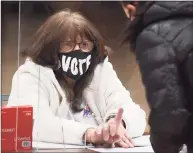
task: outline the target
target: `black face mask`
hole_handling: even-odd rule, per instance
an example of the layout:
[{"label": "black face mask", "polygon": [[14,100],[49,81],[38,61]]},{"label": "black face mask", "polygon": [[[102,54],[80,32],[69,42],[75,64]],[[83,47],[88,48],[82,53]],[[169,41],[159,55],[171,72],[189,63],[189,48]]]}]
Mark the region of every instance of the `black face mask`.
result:
[{"label": "black face mask", "polygon": [[78,80],[88,69],[90,65],[91,61],[91,58],[92,52],[83,52],[80,50],[75,50],[77,51],[72,51],[68,53],[61,53],[60,51],[59,56],[61,64],[61,68],[64,74],[70,78],[74,80]]}]

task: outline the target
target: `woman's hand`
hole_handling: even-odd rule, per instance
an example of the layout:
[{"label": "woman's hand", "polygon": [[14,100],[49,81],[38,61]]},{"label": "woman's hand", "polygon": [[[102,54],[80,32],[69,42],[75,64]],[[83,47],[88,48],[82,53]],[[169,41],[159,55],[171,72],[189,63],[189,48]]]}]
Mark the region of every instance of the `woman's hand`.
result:
[{"label": "woman's hand", "polygon": [[104,124],[99,126],[95,129],[90,129],[86,132],[87,134],[86,138],[89,140],[87,141],[96,145],[108,144],[112,145],[114,144],[117,146],[126,148],[130,147],[134,147],[134,145],[131,138],[129,137],[127,132],[123,125],[122,120],[123,109],[121,107],[118,111],[117,116],[116,114],[115,118],[110,119],[107,123]]},{"label": "woman's hand", "polygon": [[127,148],[131,148],[135,146],[132,140],[129,136],[127,131],[126,130],[123,126],[123,124],[120,128],[120,132],[121,134],[122,132],[121,137],[119,140],[115,141],[115,146],[120,147]]},{"label": "woman's hand", "polygon": [[134,143],[133,143],[131,138],[128,136],[128,132],[126,130],[123,125],[123,121],[122,117],[123,113],[123,109],[121,107],[118,111],[117,116],[116,114],[115,118],[110,119],[103,127],[103,129],[98,131],[100,133],[102,130],[102,133],[104,141],[111,142],[113,141],[114,144],[120,147],[128,148],[129,147],[134,147]]}]

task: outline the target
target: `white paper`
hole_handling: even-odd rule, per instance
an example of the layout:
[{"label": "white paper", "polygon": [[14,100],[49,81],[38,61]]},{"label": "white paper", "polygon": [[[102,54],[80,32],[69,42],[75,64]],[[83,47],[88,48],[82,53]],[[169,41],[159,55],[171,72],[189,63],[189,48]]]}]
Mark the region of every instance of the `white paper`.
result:
[{"label": "white paper", "polygon": [[131,153],[136,152],[141,152],[146,153],[144,152],[149,153],[154,153],[154,152],[151,146],[147,146],[145,147],[141,147],[127,148],[87,148],[90,150],[102,153],[106,153],[111,152],[111,153],[116,152],[116,153],[121,152],[125,152],[129,153],[127,152],[133,152]]},{"label": "white paper", "polygon": [[154,152],[151,146],[150,139],[149,141],[150,136],[148,135],[144,136],[138,137],[137,138],[133,138],[133,142],[134,142],[136,147],[132,148],[125,148],[127,149],[123,148],[88,148],[91,150],[98,152],[145,152],[152,153]]},{"label": "white paper", "polygon": [[144,135],[146,136],[136,137],[138,138],[133,138],[133,143],[134,141],[135,146],[139,147],[146,146],[151,146],[150,140],[150,136],[148,135]]},{"label": "white paper", "polygon": [[[78,148],[76,149],[89,148],[93,148],[95,147],[88,145],[90,146],[86,145],[88,146],[81,145],[77,145],[63,144],[52,143],[42,142],[33,141],[32,143],[32,147],[34,148],[41,149],[65,149],[63,148],[73,149],[74,147],[74,149]],[[137,149],[141,149],[139,148],[138,147],[151,146],[149,138],[149,135],[146,136],[138,137],[139,138],[134,138],[133,140],[136,146],[137,146]],[[119,149],[120,149],[122,148],[117,148]],[[98,149],[100,148],[95,148]],[[116,149],[116,148],[112,148],[115,149]]]},{"label": "white paper", "polygon": [[32,146],[33,148],[42,149],[66,149],[64,148],[71,149],[79,149],[92,147],[94,146],[90,146],[76,145],[62,144],[53,143],[39,142],[34,141],[32,142]]}]

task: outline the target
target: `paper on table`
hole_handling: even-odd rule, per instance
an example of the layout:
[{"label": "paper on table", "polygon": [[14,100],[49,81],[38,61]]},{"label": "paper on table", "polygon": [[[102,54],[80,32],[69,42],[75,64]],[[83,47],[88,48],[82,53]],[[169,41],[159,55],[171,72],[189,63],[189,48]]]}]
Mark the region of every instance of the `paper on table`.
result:
[{"label": "paper on table", "polygon": [[63,144],[52,143],[40,142],[38,142],[34,141],[32,142],[32,146],[33,148],[42,149],[65,149],[63,148],[74,149],[72,148],[77,149],[81,149],[87,147],[85,148],[94,147],[92,146],[75,145]]},{"label": "paper on table", "polygon": [[[77,145],[61,144],[54,143],[40,142],[36,143],[38,142],[34,141],[32,142],[32,146],[33,148],[44,149],[60,149],[69,148],[67,149],[76,148],[86,148],[84,147],[89,148],[93,148],[95,147],[88,145],[90,146]],[[149,135],[145,136],[144,136],[136,138],[133,139],[134,142],[137,147],[145,146],[149,146],[151,145],[149,139]]]},{"label": "paper on table", "polygon": [[137,147],[131,148],[126,148],[128,149],[122,148],[90,148],[88,149],[98,152],[102,152],[100,153],[105,152],[146,152],[151,153],[155,152],[153,151],[149,138],[151,137],[148,135],[144,136],[143,136],[135,138],[133,140],[136,146]]},{"label": "paper on table", "polygon": [[138,138],[133,138],[133,140],[134,144],[138,147],[145,146],[151,146],[150,140],[150,136],[148,135],[144,135],[146,136],[136,137]]},{"label": "paper on table", "polygon": [[115,152],[119,153],[117,152],[125,152],[129,153],[127,152],[133,152],[131,153],[136,152],[141,152],[145,153],[143,152],[150,153],[154,153],[154,152],[151,146],[145,146],[147,147],[142,147],[128,148],[87,148],[90,150],[102,153],[111,152],[111,153]]}]

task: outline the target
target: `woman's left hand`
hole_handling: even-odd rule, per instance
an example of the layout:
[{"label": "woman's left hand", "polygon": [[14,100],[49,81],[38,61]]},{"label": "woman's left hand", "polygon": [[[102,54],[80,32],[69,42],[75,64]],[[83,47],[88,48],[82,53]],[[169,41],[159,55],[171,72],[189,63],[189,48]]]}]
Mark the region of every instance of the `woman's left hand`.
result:
[{"label": "woman's left hand", "polygon": [[123,124],[122,120],[123,110],[121,107],[118,111],[117,116],[116,114],[115,118],[112,118],[106,123],[101,126],[97,127],[96,132],[99,135],[101,135],[105,143],[106,142],[108,144],[115,144],[117,146],[126,148],[130,147],[134,147],[134,143],[133,143],[131,138],[128,135],[128,133],[124,127]]},{"label": "woman's left hand", "polygon": [[126,148],[130,148],[134,147],[134,144],[132,140],[129,136],[127,131],[126,130],[123,125],[120,127],[120,131],[121,135],[120,139],[119,139],[113,143],[116,145],[114,146]]}]

